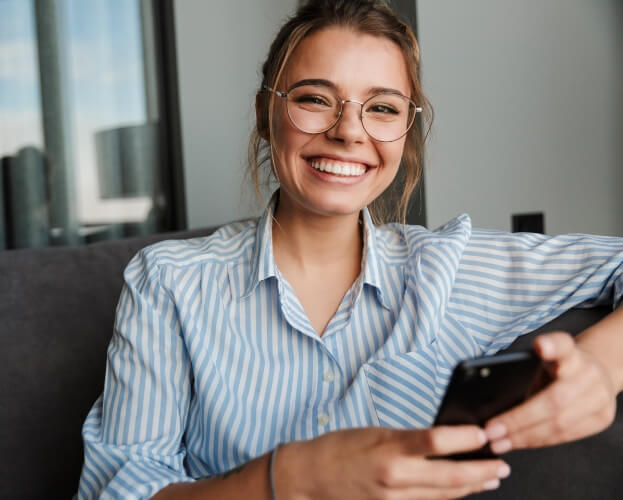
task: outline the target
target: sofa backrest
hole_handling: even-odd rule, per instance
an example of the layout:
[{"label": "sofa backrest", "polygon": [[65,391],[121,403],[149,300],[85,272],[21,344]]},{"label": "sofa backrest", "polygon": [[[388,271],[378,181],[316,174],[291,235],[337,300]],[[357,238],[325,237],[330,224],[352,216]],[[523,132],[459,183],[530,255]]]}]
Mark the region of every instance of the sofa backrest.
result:
[{"label": "sofa backrest", "polygon": [[209,234],[211,229],[178,233],[160,234],[137,238],[99,243],[75,248],[51,248],[0,252],[0,471],[0,498],[70,498],[76,492],[83,458],[82,453],[81,426],[89,409],[103,389],[106,349],[111,336],[116,304],[122,285],[122,272],[129,260],[140,248],[163,239],[183,238]]}]

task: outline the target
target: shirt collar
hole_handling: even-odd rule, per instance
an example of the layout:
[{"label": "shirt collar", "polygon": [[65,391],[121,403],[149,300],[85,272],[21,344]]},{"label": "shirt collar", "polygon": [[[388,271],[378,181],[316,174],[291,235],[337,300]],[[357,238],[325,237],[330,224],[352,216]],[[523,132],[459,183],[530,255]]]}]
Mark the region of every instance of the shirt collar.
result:
[{"label": "shirt collar", "polygon": [[362,284],[366,284],[375,288],[379,300],[386,309],[389,309],[389,305],[383,291],[381,278],[379,270],[379,259],[377,245],[377,231],[367,207],[365,207],[362,212],[363,237],[364,243],[361,266],[363,271],[362,276]]},{"label": "shirt collar", "polygon": [[250,276],[247,286],[243,293],[243,297],[249,295],[260,282],[272,277],[277,277],[277,270],[273,254],[272,237],[272,224],[274,212],[278,197],[278,189],[272,196],[270,201],[258,222],[252,259],[251,261],[252,265]]},{"label": "shirt collar", "polygon": [[[277,268],[274,258],[272,240],[272,224],[274,213],[278,198],[278,189],[273,195],[258,223],[252,259],[252,266],[249,280],[242,296],[248,296],[260,282],[272,277],[278,278]],[[363,271],[359,281],[358,287],[355,291],[355,297],[359,296],[362,285],[366,284],[377,289],[377,296],[384,307],[389,308],[381,287],[381,279],[379,271],[376,238],[376,229],[368,210],[365,206],[362,212],[362,219],[364,245],[361,266]]]}]

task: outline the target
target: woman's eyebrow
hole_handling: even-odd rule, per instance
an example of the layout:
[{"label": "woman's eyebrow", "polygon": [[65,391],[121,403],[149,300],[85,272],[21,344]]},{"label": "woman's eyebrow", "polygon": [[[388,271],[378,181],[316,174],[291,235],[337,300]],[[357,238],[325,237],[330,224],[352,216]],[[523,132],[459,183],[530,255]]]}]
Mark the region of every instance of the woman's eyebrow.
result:
[{"label": "woman's eyebrow", "polygon": [[315,85],[326,86],[331,88],[337,92],[337,88],[331,81],[323,79],[304,79],[297,82],[290,87],[290,89],[306,85]]},{"label": "woman's eyebrow", "polygon": [[[337,88],[335,84],[329,80],[321,79],[303,79],[293,84],[290,88],[291,89],[302,86],[309,85],[316,85],[325,86],[330,88],[339,93]],[[373,87],[368,90],[367,95],[374,95],[384,93],[388,93],[402,95],[404,96],[405,94],[399,90],[387,87]]]},{"label": "woman's eyebrow", "polygon": [[374,87],[369,90],[369,94],[377,94],[384,93],[397,94],[402,96],[406,95],[402,92],[396,89],[385,87]]}]

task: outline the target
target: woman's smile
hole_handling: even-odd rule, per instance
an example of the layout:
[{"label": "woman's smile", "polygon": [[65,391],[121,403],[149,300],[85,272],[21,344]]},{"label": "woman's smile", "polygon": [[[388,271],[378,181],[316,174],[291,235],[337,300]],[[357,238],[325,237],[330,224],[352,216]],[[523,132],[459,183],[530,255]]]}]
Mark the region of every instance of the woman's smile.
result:
[{"label": "woman's smile", "polygon": [[336,155],[329,155],[321,154],[304,158],[305,163],[311,173],[316,178],[323,182],[345,185],[353,185],[363,182],[369,171],[376,167],[357,158],[347,158]]},{"label": "woman's smile", "polygon": [[335,176],[342,177],[360,177],[366,173],[367,169],[365,165],[358,163],[340,161],[324,158],[316,158],[307,162],[315,169],[322,172],[326,172]]}]

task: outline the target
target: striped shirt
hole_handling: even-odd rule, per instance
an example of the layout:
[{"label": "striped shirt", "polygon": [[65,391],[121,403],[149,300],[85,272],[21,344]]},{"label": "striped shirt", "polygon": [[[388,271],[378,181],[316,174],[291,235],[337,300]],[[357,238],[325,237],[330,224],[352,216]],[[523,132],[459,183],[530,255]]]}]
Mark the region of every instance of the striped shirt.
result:
[{"label": "striped shirt", "polygon": [[365,426],[423,428],[431,425],[455,363],[464,358],[494,353],[572,307],[621,302],[623,295],[623,239],[582,235],[549,236],[535,234],[472,230],[469,216],[461,215],[433,233],[422,227],[393,224],[375,228],[367,210],[363,211],[364,245],[361,274],[345,296],[321,337],[315,332],[290,284],[278,270],[272,252],[272,202],[261,219],[227,225],[209,237],[159,243],[143,250],[128,264],[108,356],[104,391],[91,410],[83,427],[85,459],[79,486],[79,498],[148,498],[168,484],[222,473],[272,449],[278,443],[310,439],[332,430]]}]

